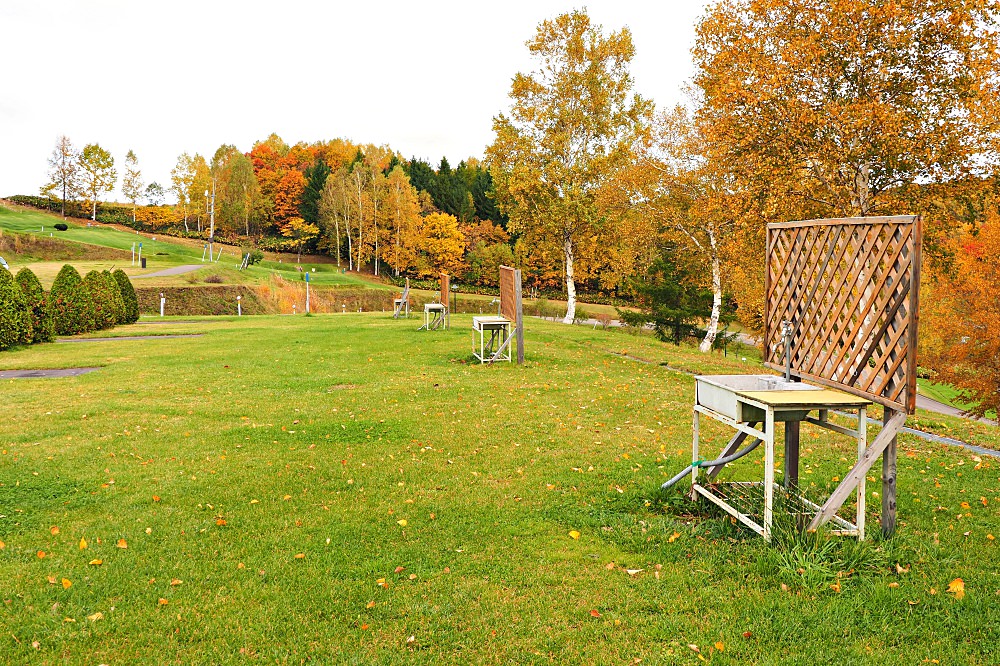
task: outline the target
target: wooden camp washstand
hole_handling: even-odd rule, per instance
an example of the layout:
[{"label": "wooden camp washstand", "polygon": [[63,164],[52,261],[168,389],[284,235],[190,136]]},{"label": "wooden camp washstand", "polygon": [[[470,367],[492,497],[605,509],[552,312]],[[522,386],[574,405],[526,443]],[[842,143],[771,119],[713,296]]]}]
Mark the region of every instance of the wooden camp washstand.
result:
[{"label": "wooden camp washstand", "polygon": [[409,279],[405,278],[405,287],[400,297],[394,300],[394,311],[393,318],[397,319],[404,315],[408,319],[410,314],[409,293]]},{"label": "wooden camp washstand", "polygon": [[483,363],[492,363],[499,360],[512,361],[511,341],[516,339],[517,355],[517,364],[524,364],[523,333],[523,311],[521,293],[521,271],[507,266],[500,266],[500,300],[499,315],[473,316],[473,355]]},{"label": "wooden camp washstand", "polygon": [[[831,520],[839,529],[834,532],[865,538],[865,478],[879,456],[883,458],[881,527],[886,537],[894,532],[896,521],[896,437],[915,408],[919,284],[922,228],[919,215],[800,221],[768,225],[764,354],[765,366],[785,372],[790,381],[768,376],[772,385],[743,387],[725,376],[697,378],[692,453],[692,497],[705,497],[769,540],[773,523],[774,491],[790,492],[798,482],[800,424],[804,422],[856,438],[859,459],[821,507],[800,497],[795,498],[814,512],[807,529],[814,530]],[[748,436],[762,439],[765,448],[764,481],[732,485],[762,486],[764,501],[760,524],[725,499],[724,484],[700,483],[701,469],[698,463],[700,416],[704,414],[733,427],[737,431],[719,458],[734,453]],[[774,484],[774,423],[784,421],[784,487]],[[874,402],[884,407],[882,430],[870,445],[866,442],[867,408]],[[830,409],[857,411],[856,426],[851,428],[829,423]],[[859,495],[855,524],[836,514],[854,490]],[[707,468],[707,481],[714,479],[724,465]],[[814,385],[790,386],[805,380]]]},{"label": "wooden camp washstand", "polygon": [[424,325],[417,330],[436,330],[441,328],[445,329],[449,328],[449,301],[450,293],[449,289],[450,279],[448,274],[442,273],[440,276],[440,286],[439,301],[424,304]]}]

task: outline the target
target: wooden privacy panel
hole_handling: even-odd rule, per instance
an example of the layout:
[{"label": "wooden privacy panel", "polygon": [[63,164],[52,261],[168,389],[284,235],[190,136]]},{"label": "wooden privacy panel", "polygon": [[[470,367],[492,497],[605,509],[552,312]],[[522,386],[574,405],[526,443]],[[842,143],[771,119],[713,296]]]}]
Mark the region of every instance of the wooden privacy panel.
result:
[{"label": "wooden privacy panel", "polygon": [[512,322],[517,322],[517,312],[515,280],[515,269],[507,266],[500,266],[500,314]]},{"label": "wooden privacy panel", "polygon": [[449,304],[450,292],[449,290],[450,286],[450,279],[448,274],[442,273],[440,277],[440,302],[446,306]]},{"label": "wooden privacy panel", "polygon": [[767,228],[768,255],[764,341],[764,365],[777,370],[785,370],[785,347],[782,340],[782,322],[791,322],[791,374],[858,395],[897,410],[913,413],[916,399],[916,356],[921,238],[921,221],[919,215],[816,220],[769,224]]}]

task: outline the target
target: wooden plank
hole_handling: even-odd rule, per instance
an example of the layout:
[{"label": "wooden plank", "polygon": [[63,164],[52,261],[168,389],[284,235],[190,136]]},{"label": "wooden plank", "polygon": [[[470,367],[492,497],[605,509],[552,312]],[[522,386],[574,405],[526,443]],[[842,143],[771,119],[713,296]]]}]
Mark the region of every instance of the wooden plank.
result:
[{"label": "wooden plank", "polygon": [[893,411],[892,415],[871,445],[867,447],[864,454],[831,495],[809,525],[808,530],[816,530],[831,518],[837,512],[849,495],[859,484],[877,459],[896,436],[905,423],[907,414],[901,411]]},{"label": "wooden plank", "polygon": [[[748,433],[739,430],[730,440],[716,459],[726,457],[736,452],[740,446],[748,437]],[[706,475],[709,480],[714,480],[726,465],[715,465],[710,467],[706,468]],[[755,427],[758,422],[749,422],[750,427]]]},{"label": "wooden plank", "polygon": [[[882,511],[880,519],[883,535],[889,538],[894,532],[896,527],[897,509],[896,497],[897,453],[897,438],[894,434],[885,449],[882,455]],[[892,412],[886,407],[883,412],[883,424],[888,424],[891,419]]]},{"label": "wooden plank", "polygon": [[817,390],[783,390],[761,391],[735,391],[737,396],[745,397],[763,404],[779,408],[801,408],[818,409],[844,407],[853,407],[870,404],[871,400],[841,391],[825,389]]},{"label": "wooden plank", "polygon": [[523,366],[524,360],[524,334],[523,311],[521,280],[521,271],[518,269],[514,271],[515,311],[516,316],[514,325],[516,326],[515,332],[517,348],[516,351],[518,364]]},{"label": "wooden plank", "polygon": [[767,229],[789,229],[799,227],[841,225],[866,225],[889,224],[912,224],[917,216],[909,215],[899,216],[880,216],[845,218],[836,218],[769,223]]},{"label": "wooden plank", "polygon": [[796,421],[787,421],[784,427],[784,453],[783,484],[786,489],[797,487],[799,479],[800,427],[800,422]]}]

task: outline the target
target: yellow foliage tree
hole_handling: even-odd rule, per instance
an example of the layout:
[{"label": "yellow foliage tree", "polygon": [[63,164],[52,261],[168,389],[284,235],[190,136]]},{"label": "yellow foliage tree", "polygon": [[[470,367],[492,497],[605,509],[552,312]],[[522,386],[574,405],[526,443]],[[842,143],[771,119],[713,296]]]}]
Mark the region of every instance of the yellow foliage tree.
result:
[{"label": "yellow foliage tree", "polygon": [[424,240],[423,246],[433,269],[432,273],[445,272],[455,275],[459,273],[464,266],[463,257],[465,245],[464,236],[460,230],[457,218],[449,214],[443,213],[433,213],[424,218],[423,232]]}]

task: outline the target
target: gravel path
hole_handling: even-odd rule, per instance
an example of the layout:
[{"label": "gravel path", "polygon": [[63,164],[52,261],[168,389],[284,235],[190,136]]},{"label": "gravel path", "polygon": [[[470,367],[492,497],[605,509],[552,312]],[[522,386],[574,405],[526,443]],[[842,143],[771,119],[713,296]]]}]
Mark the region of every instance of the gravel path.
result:
[{"label": "gravel path", "polygon": [[53,378],[77,376],[101,369],[96,367],[85,367],[83,368],[43,369],[19,370],[8,370],[0,371],[0,379],[29,378]]},{"label": "gravel path", "polygon": [[138,279],[169,276],[180,275],[194,271],[204,267],[203,263],[196,265],[184,265],[173,267],[150,273],[141,275],[133,276],[132,279]]},{"label": "gravel path", "polygon": [[91,338],[60,338],[55,341],[58,343],[78,343],[95,342],[118,341],[154,340],[180,338],[191,338],[200,337],[204,334],[177,334],[173,335],[152,335],[130,336],[97,337]]}]

